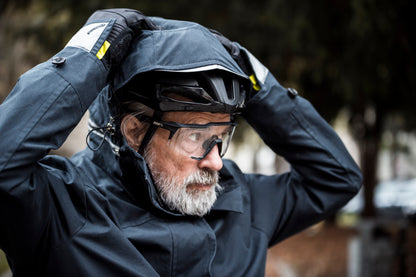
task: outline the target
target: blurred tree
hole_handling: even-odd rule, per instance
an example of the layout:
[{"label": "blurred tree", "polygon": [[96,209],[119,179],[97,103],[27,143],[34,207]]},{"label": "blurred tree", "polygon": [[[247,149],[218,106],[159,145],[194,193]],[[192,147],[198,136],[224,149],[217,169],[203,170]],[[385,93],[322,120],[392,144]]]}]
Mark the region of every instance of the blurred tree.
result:
[{"label": "blurred tree", "polygon": [[[350,113],[350,127],[360,147],[362,167],[365,179],[365,215],[370,216],[374,215],[372,196],[376,181],[376,170],[378,150],[382,132],[389,126],[384,123],[395,120],[395,128],[414,130],[416,122],[412,106],[416,99],[415,68],[415,38],[411,29],[413,2],[409,0],[328,0],[306,1],[261,0],[257,1],[239,0],[220,1],[216,0],[193,1],[189,0],[143,0],[139,1],[127,0],[93,0],[86,1],[76,0],[22,0],[16,1],[4,0],[0,5],[0,44],[6,51],[0,51],[0,91],[9,91],[16,79],[23,71],[60,50],[93,11],[100,8],[119,7],[129,7],[140,10],[149,15],[194,21],[218,30],[231,39],[238,41],[257,56],[285,86],[294,86],[310,100],[327,120],[335,118],[341,108],[347,108]],[[21,59],[13,58],[8,53],[19,54]],[[3,72],[9,77],[4,81]]]},{"label": "blurred tree", "polygon": [[[277,68],[271,68],[277,72],[282,72],[283,81],[296,84],[314,104],[327,120],[333,119],[341,108],[346,107],[350,110],[350,126],[353,134],[359,145],[361,155],[360,161],[364,176],[365,205],[363,216],[374,216],[373,193],[377,182],[376,175],[379,146],[383,131],[390,126],[404,130],[415,130],[416,114],[413,107],[416,99],[416,88],[415,37],[412,31],[413,11],[413,2],[405,0],[394,1],[382,0],[337,0],[321,0],[312,2],[299,0],[295,2],[272,1],[278,6],[264,11],[269,20],[274,20],[270,13],[278,13],[276,26],[282,26],[285,31],[281,31],[278,40],[283,45],[277,54],[282,62]],[[387,124],[393,120],[394,124]]]},{"label": "blurred tree", "polygon": [[341,92],[344,97],[343,102],[348,104],[351,112],[351,126],[355,137],[359,143],[361,155],[361,166],[363,171],[365,183],[364,194],[365,201],[364,216],[374,216],[373,191],[377,181],[376,176],[376,170],[378,154],[382,133],[388,126],[388,122],[394,120],[396,127],[407,130],[414,130],[416,115],[412,106],[416,99],[416,83],[413,77],[416,73],[415,54],[415,42],[413,33],[411,29],[412,13],[412,1],[387,1],[359,0],[351,2],[349,19],[346,23],[345,44],[343,54],[338,61],[338,68],[342,70],[340,76]]},{"label": "blurred tree", "polygon": [[[393,120],[399,128],[407,130],[414,130],[416,116],[413,105],[416,101],[416,82],[414,77],[416,72],[415,53],[415,38],[411,28],[413,19],[412,11],[413,1],[379,1],[365,0],[365,1],[352,1],[352,17],[350,23],[350,31],[348,36],[349,50],[344,60],[346,74],[351,82],[350,89],[356,92],[356,96],[350,100],[353,117],[351,121],[355,136],[360,144],[362,166],[365,182],[365,188],[364,192],[365,202],[364,215],[370,216],[374,214],[374,209],[372,203],[373,192],[376,182],[376,173],[377,157],[381,136],[389,121]],[[353,67],[347,62],[353,58],[359,62],[358,67]]]}]

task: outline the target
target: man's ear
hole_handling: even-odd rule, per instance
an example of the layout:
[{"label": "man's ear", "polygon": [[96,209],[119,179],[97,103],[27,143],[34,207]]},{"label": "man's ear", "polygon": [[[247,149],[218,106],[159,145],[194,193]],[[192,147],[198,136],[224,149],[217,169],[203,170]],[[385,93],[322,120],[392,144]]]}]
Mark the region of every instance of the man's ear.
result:
[{"label": "man's ear", "polygon": [[133,148],[134,150],[138,151],[145,132],[145,128],[146,128],[145,124],[138,120],[135,116],[131,115],[127,115],[123,117],[121,124],[121,131],[127,142],[129,146]]}]

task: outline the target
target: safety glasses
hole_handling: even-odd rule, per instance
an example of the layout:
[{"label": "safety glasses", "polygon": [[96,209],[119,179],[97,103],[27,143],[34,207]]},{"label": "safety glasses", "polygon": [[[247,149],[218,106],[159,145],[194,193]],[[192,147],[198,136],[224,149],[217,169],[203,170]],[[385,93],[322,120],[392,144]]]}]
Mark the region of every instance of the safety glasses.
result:
[{"label": "safety glasses", "polygon": [[169,137],[168,145],[180,154],[187,155],[196,160],[201,160],[205,158],[216,145],[218,146],[219,154],[222,158],[224,156],[230,144],[235,128],[237,124],[233,122],[214,122],[206,124],[187,124],[175,122],[168,122],[141,115],[136,116],[139,120],[148,122],[153,124],[154,126],[168,130],[170,132]]}]

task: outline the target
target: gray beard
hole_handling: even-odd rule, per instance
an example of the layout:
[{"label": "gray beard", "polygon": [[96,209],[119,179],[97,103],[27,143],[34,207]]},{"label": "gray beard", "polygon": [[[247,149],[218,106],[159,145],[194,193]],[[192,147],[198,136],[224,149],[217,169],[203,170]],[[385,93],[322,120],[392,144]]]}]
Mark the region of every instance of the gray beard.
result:
[{"label": "gray beard", "polygon": [[[217,192],[221,192],[222,188],[218,183],[219,179],[218,172],[207,169],[200,169],[181,181],[175,176],[168,176],[167,172],[158,170],[157,161],[151,150],[149,151],[145,151],[144,157],[151,171],[155,185],[163,202],[169,209],[174,210],[186,215],[203,216],[209,213],[217,198]],[[211,185],[211,189],[205,190],[193,189],[188,187],[191,184],[206,184]]]}]

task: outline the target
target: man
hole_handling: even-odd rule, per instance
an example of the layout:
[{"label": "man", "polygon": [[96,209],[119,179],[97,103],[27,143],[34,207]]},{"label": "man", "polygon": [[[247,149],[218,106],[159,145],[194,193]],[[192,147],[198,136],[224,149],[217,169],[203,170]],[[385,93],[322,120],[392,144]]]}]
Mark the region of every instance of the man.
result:
[{"label": "man", "polygon": [[[361,176],[358,168],[333,130],[295,90],[283,88],[266,69],[246,50],[217,33],[194,23],[146,17],[134,10],[116,9],[96,12],[60,53],[21,76],[15,88],[0,107],[1,156],[0,161],[1,248],[6,252],[14,276],[264,276],[267,248],[324,218],[346,203],[360,188]],[[282,175],[266,176],[242,173],[232,161],[222,159],[232,136],[238,113],[249,122],[271,149],[283,156],[292,164],[291,172]],[[91,116],[88,148],[69,159],[46,154],[61,145],[89,106]]]}]

